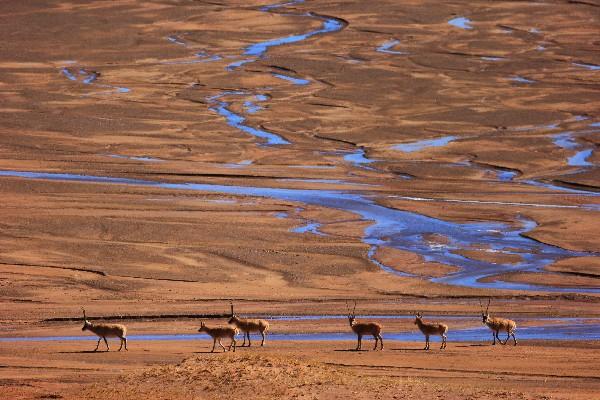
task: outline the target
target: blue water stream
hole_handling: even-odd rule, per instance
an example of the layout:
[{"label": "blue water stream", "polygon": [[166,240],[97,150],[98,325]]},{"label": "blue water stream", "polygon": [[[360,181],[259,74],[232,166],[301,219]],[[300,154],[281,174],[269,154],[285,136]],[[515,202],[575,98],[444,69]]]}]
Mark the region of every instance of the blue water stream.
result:
[{"label": "blue water stream", "polygon": [[[600,340],[600,323],[585,323],[577,321],[573,321],[560,324],[518,327],[515,332],[518,340],[560,340],[581,341]],[[269,333],[267,340],[274,341],[356,341],[356,334],[350,332],[314,333]],[[480,326],[453,330],[450,322],[448,336],[448,342],[466,342],[491,341],[491,331],[485,326]],[[139,341],[194,341],[198,340],[209,341],[210,337],[205,334],[128,334],[128,343]],[[95,342],[97,338],[91,335],[82,336],[45,336],[23,337],[6,337],[0,338],[0,343],[25,342],[50,342],[55,341],[60,342],[83,341]],[[418,330],[395,332],[384,331],[383,335],[385,339],[404,342],[418,342],[423,341],[423,336]],[[439,341],[438,337],[432,337],[432,341]],[[373,319],[379,319],[375,315]],[[448,317],[442,317],[447,321]],[[502,339],[506,338],[501,334]]]},{"label": "blue water stream", "polygon": [[[334,190],[314,190],[222,185],[198,183],[171,183],[125,178],[57,173],[18,171],[0,171],[0,176],[32,179],[132,185],[178,190],[186,190],[248,196],[264,197],[326,207],[351,212],[372,223],[365,231],[362,240],[373,247],[392,247],[421,255],[425,260],[460,267],[460,271],[431,281],[448,284],[482,288],[511,289],[562,292],[600,292],[600,287],[579,288],[551,287],[497,281],[481,282],[483,278],[507,272],[526,271],[536,271],[556,261],[572,257],[589,256],[591,253],[575,252],[538,242],[521,235],[537,226],[532,220],[522,220],[519,229],[497,222],[482,222],[460,223],[445,221],[411,212],[385,207],[378,204],[366,192]],[[456,253],[460,250],[474,250],[495,252],[521,256],[520,261],[514,264],[499,264],[467,257]],[[430,243],[426,238],[432,234],[446,238],[446,244]]]}]

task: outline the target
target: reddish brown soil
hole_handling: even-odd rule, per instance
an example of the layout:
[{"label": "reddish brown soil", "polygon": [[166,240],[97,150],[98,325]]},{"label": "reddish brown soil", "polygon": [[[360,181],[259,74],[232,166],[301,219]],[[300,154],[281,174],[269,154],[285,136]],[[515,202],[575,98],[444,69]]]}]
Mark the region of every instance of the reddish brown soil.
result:
[{"label": "reddish brown soil", "polygon": [[[299,3],[281,11],[334,16],[348,24],[340,32],[315,36],[303,42],[269,48],[267,56],[229,73],[224,66],[244,58],[242,49],[254,43],[318,29],[320,19],[260,11],[258,1],[89,1],[2,1],[0,9],[0,170],[41,171],[133,178],[167,182],[191,182],[308,189],[369,190],[380,204],[445,220],[461,222],[492,221],[517,226],[520,217],[534,220],[538,226],[526,235],[538,241],[576,251],[598,252],[598,198],[530,185],[529,180],[600,192],[597,151],[587,160],[595,165],[582,169],[566,165],[575,151],[555,146],[551,135],[571,130],[581,148],[598,148],[598,134],[588,124],[600,121],[600,74],[575,64],[598,64],[598,1],[544,2],[327,1]],[[358,299],[360,313],[405,315],[409,313],[479,315],[479,297],[493,297],[492,313],[508,317],[599,316],[599,295],[476,289],[431,283],[428,278],[454,273],[457,267],[426,262],[417,254],[382,248],[374,256],[396,270],[416,275],[410,278],[387,274],[368,259],[369,246],[360,241],[369,223],[350,213],[290,201],[133,186],[0,177],[0,320],[0,336],[78,335],[81,323],[43,322],[50,318],[78,317],[83,305],[91,316],[125,315],[125,322],[134,332],[191,332],[196,323],[186,318],[127,320],[127,316],[184,315],[226,313],[232,299],[240,313],[279,314],[344,314],[347,300]],[[271,398],[569,398],[592,399],[600,394],[599,343],[527,341],[517,347],[450,343],[447,351],[421,352],[421,343],[391,343],[383,353],[346,351],[353,343],[272,343],[265,349],[242,350],[233,354],[198,354],[198,342],[140,343],[126,353],[87,353],[90,343],[0,343],[0,398],[127,398],[202,399],[242,397]],[[260,113],[244,115],[249,126],[264,128],[289,140],[291,146],[257,146],[259,140],[227,124],[206,99],[227,89],[268,94]],[[592,255],[558,261],[541,271],[489,277],[506,281],[598,289],[598,257]],[[324,320],[316,324],[282,323],[273,328],[285,332],[326,332],[347,329],[343,320]],[[392,145],[450,135],[458,138],[446,146],[405,154]],[[463,249],[460,254],[477,259],[514,265],[516,258],[479,249]],[[68,80],[61,68],[101,73],[92,85]],[[366,170],[343,160],[343,155],[362,149],[375,161]],[[290,232],[307,221],[319,221],[326,236]],[[273,77],[275,71],[311,80],[309,85],[297,86]],[[385,54],[374,50],[389,39],[401,40],[394,48],[406,55]],[[462,30],[446,23],[455,16],[468,16],[474,29]],[[200,50],[224,57],[216,62],[189,63]],[[352,185],[284,180],[299,178],[345,180]],[[500,182],[495,175],[501,169],[518,173],[512,182]],[[389,330],[414,328],[406,321],[388,323]],[[163,162],[149,162],[110,155],[157,158]],[[426,240],[441,245],[447,238],[431,234]],[[536,81],[532,85],[511,81],[515,75]],[[172,34],[186,41],[187,47],[166,40]],[[119,94],[113,87],[127,87],[132,91]],[[481,59],[492,56],[506,58],[498,62]],[[242,113],[241,100],[230,107]]]}]

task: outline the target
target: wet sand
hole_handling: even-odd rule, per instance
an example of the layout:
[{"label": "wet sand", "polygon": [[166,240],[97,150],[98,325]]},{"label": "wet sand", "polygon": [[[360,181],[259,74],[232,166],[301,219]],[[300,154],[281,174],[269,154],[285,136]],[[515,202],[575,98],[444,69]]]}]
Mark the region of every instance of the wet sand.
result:
[{"label": "wet sand", "polygon": [[[473,328],[479,317],[479,298],[492,298],[491,314],[515,318],[522,327],[544,318],[598,318],[600,283],[598,274],[600,191],[597,154],[600,113],[596,2],[395,2],[291,2],[279,5],[254,2],[125,2],[3,2],[0,6],[0,99],[0,304],[3,310],[0,338],[83,334],[78,319],[82,305],[95,317],[121,316],[134,334],[189,332],[190,314],[226,314],[233,299],[238,313],[258,315],[344,315],[347,300],[358,299],[360,314],[404,316],[420,310],[428,315],[465,317],[456,328]],[[265,349],[222,355],[197,354],[199,342],[135,344],[127,354],[83,353],[93,342],[0,343],[0,392],[8,398],[117,398],[119,392],[151,398],[217,398],[255,394],[261,398],[338,398],[342,396],[395,398],[592,398],[598,391],[598,341],[526,339],[521,347],[491,347],[485,337],[468,343],[449,343],[448,352],[420,352],[421,343],[393,342],[384,353],[333,351],[353,347],[351,342],[277,342]],[[273,321],[275,333],[343,333],[346,321],[325,319],[316,323]],[[382,320],[389,332],[415,331],[409,320]],[[242,363],[252,379],[236,373]],[[258,387],[263,380],[273,392]]]}]

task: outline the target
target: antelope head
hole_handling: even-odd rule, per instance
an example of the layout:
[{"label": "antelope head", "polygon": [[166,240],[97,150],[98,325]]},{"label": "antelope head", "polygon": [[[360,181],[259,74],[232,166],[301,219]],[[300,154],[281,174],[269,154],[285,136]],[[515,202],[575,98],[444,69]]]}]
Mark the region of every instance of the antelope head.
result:
[{"label": "antelope head", "polygon": [[484,312],[482,304],[480,299],[480,305],[482,318],[482,322],[485,324],[488,320],[489,316],[488,309],[489,311],[489,307],[491,300],[492,299],[488,299],[488,303],[485,312]]},{"label": "antelope head", "polygon": [[355,312],[356,306],[356,301],[354,301],[354,306],[352,311],[350,311],[350,307],[349,306],[346,302],[348,314],[348,319],[351,327],[354,323],[356,318]]},{"label": "antelope head", "polygon": [[85,309],[82,308],[83,314],[83,320],[84,324],[82,328],[82,331],[88,330],[90,328],[91,324],[87,319],[86,316]]},{"label": "antelope head", "polygon": [[414,324],[417,325],[419,321],[423,320],[422,319],[422,316],[420,312],[417,312],[413,315],[415,315],[415,319]]},{"label": "antelope head", "polygon": [[205,332],[206,330],[206,326],[203,321],[200,321],[200,325],[201,323],[199,330],[198,328],[198,332]]}]

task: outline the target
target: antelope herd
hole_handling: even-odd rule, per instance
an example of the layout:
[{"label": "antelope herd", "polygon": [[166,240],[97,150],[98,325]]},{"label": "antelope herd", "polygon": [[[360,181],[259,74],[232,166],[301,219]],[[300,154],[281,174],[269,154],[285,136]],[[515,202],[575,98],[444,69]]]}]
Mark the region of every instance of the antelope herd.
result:
[{"label": "antelope herd", "polygon": [[[198,332],[209,334],[213,340],[213,346],[211,352],[214,352],[217,342],[225,352],[227,350],[220,340],[225,339],[230,339],[229,350],[235,352],[237,342],[235,338],[241,331],[244,336],[243,348],[248,337],[248,346],[251,346],[250,332],[259,332],[262,337],[261,347],[265,345],[265,338],[269,328],[269,321],[262,319],[241,319],[233,313],[233,303],[231,309],[231,316],[228,321],[228,326],[208,327],[202,320]],[[494,346],[497,340],[505,346],[512,335],[515,347],[518,343],[514,333],[517,324],[512,320],[490,316],[488,312],[491,300],[490,299],[484,312],[481,300],[480,302],[482,321],[492,332]],[[356,317],[356,301],[354,301],[354,307],[351,312],[347,302],[348,319],[351,330],[357,335],[357,344],[356,351],[360,351],[362,347],[362,338],[366,335],[374,336],[375,344],[373,350],[377,350],[378,342],[382,351],[384,347],[382,335],[382,325],[376,322],[357,322]],[[103,339],[109,352],[109,347],[106,337],[115,337],[120,339],[121,343],[120,352],[123,346],[127,349],[127,328],[121,324],[95,323],[89,322],[82,307],[84,324],[81,331],[89,330],[99,337],[95,351],[97,351],[101,340]],[[414,323],[425,337],[425,351],[430,349],[430,335],[439,335],[442,340],[441,349],[446,349],[448,325],[441,323],[424,322],[421,313],[416,312]],[[507,337],[503,342],[498,335],[500,331],[507,333]]]}]

